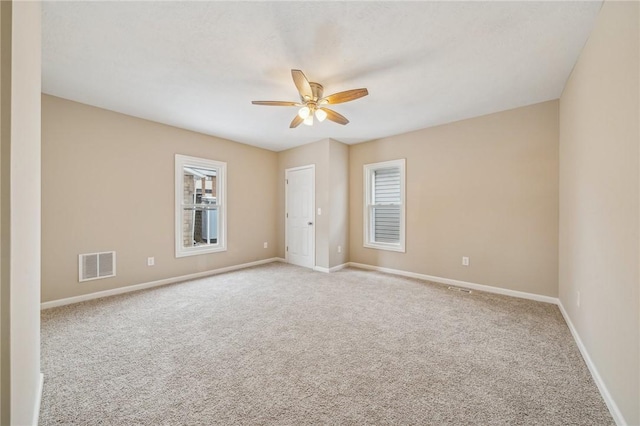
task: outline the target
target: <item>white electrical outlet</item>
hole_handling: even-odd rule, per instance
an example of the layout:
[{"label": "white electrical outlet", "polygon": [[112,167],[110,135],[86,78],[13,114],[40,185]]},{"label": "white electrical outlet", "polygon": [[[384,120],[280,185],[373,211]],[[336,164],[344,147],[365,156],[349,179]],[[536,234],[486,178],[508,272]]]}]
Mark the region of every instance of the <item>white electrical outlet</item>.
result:
[{"label": "white electrical outlet", "polygon": [[268,242],[264,242],[263,246],[265,249],[268,248]]},{"label": "white electrical outlet", "polygon": [[153,257],[148,257],[147,260],[147,266],[154,266],[155,264],[155,258]]},{"label": "white electrical outlet", "polygon": [[470,261],[469,257],[462,257],[462,265],[465,266],[469,266],[470,262]]},{"label": "white electrical outlet", "polygon": [[320,215],[322,214],[322,212],[321,208],[317,208],[317,214]]},{"label": "white electrical outlet", "polygon": [[581,298],[580,291],[577,291],[577,295],[576,302],[577,307],[580,307],[580,300]]},{"label": "white electrical outlet", "polygon": [[342,251],[342,249],[340,245],[339,245],[337,249],[338,253],[341,253]]}]

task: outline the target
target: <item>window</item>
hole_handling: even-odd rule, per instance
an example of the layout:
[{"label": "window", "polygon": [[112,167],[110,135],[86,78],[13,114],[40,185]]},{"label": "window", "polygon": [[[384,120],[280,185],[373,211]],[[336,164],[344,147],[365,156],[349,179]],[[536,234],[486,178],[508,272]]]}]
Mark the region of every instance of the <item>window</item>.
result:
[{"label": "window", "polygon": [[181,257],[222,251],[226,251],[226,163],[217,161],[181,155],[176,155],[175,160],[175,229],[176,257]]},{"label": "window", "polygon": [[364,204],[364,246],[378,249],[405,252],[405,158],[381,163],[368,164],[364,166],[365,199]]}]

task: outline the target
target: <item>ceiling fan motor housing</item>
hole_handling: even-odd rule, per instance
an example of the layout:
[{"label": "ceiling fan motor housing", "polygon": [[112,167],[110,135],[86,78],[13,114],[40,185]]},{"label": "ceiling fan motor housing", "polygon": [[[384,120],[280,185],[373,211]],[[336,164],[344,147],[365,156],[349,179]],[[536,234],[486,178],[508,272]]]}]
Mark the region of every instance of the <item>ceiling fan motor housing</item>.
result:
[{"label": "ceiling fan motor housing", "polygon": [[[311,88],[313,97],[312,100],[317,102],[318,100],[322,98],[323,94],[323,87],[321,84],[314,82],[309,82],[309,84]],[[304,98],[303,101],[307,101]]]}]

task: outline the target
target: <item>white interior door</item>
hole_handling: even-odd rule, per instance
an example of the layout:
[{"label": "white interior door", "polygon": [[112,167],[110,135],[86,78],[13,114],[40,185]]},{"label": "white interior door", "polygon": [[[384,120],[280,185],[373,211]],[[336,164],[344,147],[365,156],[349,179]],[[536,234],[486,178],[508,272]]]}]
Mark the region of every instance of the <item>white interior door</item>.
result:
[{"label": "white interior door", "polygon": [[286,199],[285,204],[286,215],[285,222],[286,258],[289,263],[310,268],[315,266],[315,174],[315,165],[287,169],[285,173]]}]

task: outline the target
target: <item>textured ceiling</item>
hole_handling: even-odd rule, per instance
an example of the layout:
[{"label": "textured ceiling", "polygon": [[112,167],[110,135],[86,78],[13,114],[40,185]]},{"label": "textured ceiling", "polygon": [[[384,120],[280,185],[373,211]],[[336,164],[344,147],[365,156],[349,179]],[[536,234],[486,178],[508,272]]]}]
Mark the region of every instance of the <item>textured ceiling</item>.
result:
[{"label": "textured ceiling", "polygon": [[[43,89],[45,93],[143,118],[278,151],[326,138],[355,143],[558,98],[599,12],[601,1],[584,2],[43,2]],[[351,121],[346,127],[327,121],[293,129],[287,128],[297,110],[293,107],[251,106],[251,100],[300,100],[290,75],[290,68],[302,69],[310,80],[324,84],[326,94],[365,86],[371,95],[333,108]]]}]

